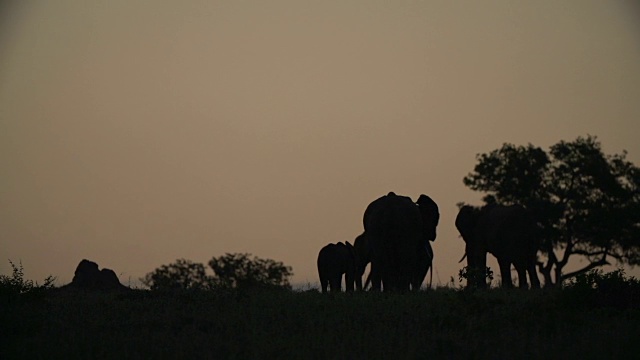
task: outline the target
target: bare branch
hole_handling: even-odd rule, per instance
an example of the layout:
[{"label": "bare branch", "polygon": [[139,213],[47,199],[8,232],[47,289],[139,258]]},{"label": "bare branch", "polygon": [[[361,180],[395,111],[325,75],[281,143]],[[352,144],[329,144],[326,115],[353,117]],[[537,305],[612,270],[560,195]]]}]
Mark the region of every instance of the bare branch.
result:
[{"label": "bare branch", "polygon": [[610,253],[608,249],[597,251],[592,251],[592,252],[584,250],[577,249],[573,251],[574,254],[588,257],[593,256],[599,256],[604,255],[612,257],[620,261],[624,260],[624,257],[621,255],[613,253]]},{"label": "bare branch", "polygon": [[562,275],[562,281],[582,274],[587,272],[595,268],[606,265],[610,265],[610,264],[606,259],[606,253],[605,256],[601,259],[595,262],[593,262],[586,266],[582,269],[569,273],[565,275]]},{"label": "bare branch", "polygon": [[575,253],[574,252],[573,250],[575,243],[570,236],[569,238],[561,261],[558,261],[558,267],[564,267],[568,262],[570,256]]}]

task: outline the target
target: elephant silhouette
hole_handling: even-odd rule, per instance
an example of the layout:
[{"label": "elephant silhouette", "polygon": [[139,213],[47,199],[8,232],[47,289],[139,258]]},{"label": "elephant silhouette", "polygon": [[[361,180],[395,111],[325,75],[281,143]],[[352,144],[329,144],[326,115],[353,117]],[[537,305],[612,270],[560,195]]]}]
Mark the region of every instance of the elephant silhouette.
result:
[{"label": "elephant silhouette", "polygon": [[535,223],[529,211],[520,205],[505,206],[492,204],[479,208],[467,205],[461,208],[456,218],[455,224],[466,244],[465,251],[469,273],[467,281],[468,287],[487,288],[485,277],[487,252],[495,256],[499,264],[502,280],[502,287],[509,288],[513,287],[511,272],[512,263],[518,272],[519,288],[527,288],[527,273],[528,273],[532,288],[539,288],[540,284],[535,267],[539,243],[535,236]]},{"label": "elephant silhouette", "polygon": [[428,270],[432,266],[433,253],[430,242],[436,240],[436,230],[439,220],[439,213],[437,203],[422,193],[415,204],[409,197],[397,195],[391,192],[369,204],[365,211],[363,218],[363,223],[365,230],[363,240],[367,243],[371,264],[370,276],[373,290],[395,291],[418,290]]},{"label": "elephant silhouette", "polygon": [[345,278],[345,287],[347,292],[353,292],[356,272],[357,256],[352,245],[347,241],[346,243],[328,244],[321,249],[318,255],[317,264],[322,293],[326,293],[328,286],[332,292],[340,292],[343,274]]}]

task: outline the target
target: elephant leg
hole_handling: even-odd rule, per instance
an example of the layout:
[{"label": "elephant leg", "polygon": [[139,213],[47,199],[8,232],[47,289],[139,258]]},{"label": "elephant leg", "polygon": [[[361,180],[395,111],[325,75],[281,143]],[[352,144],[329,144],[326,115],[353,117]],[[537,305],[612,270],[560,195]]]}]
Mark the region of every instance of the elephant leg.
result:
[{"label": "elephant leg", "polygon": [[369,286],[371,283],[371,273],[370,271],[366,278],[366,280],[363,286],[363,290],[366,290]]},{"label": "elephant leg", "polygon": [[[414,291],[418,291],[420,290],[428,272],[429,272],[430,266],[426,267],[426,268],[423,273],[421,273],[414,278],[412,282],[412,290]],[[429,290],[431,287],[431,280],[429,283]]]},{"label": "elephant leg", "polygon": [[329,282],[326,275],[321,272],[320,273],[319,275],[321,288],[322,289],[322,293],[326,293],[327,291]]},{"label": "elephant leg", "polygon": [[499,259],[498,261],[501,273],[502,281],[501,287],[506,288],[513,288],[513,285],[511,275],[511,265],[510,261],[507,261],[503,259]]},{"label": "elephant leg", "polygon": [[419,290],[429,270],[430,266],[429,262],[425,264],[423,263],[418,266],[412,278],[411,284],[412,288],[412,290],[417,291]]},{"label": "elephant leg", "polygon": [[382,274],[380,277],[381,280],[380,281],[382,290],[386,292],[391,292],[394,287],[394,285],[392,279],[387,275],[389,274]]},{"label": "elephant leg", "polygon": [[528,288],[527,279],[527,271],[525,266],[521,265],[517,266],[516,265],[516,269],[518,274],[518,280],[519,288],[523,289],[527,289]]},{"label": "elephant leg", "polygon": [[467,269],[469,272],[467,280],[467,288],[487,289],[486,274],[486,252],[477,252],[474,248],[473,250],[467,249]]},{"label": "elephant leg", "polygon": [[541,287],[537,272],[534,264],[532,264],[527,267],[527,271],[529,275],[530,280],[532,289],[538,289]]},{"label": "elephant leg", "polygon": [[[369,262],[368,261],[356,268],[355,279],[355,286],[358,291],[361,291],[367,288],[367,283],[365,283],[363,288],[363,278],[366,271],[366,268]],[[366,279],[367,281],[371,278],[367,277]]]},{"label": "elephant leg", "polygon": [[381,291],[381,284],[382,280],[379,272],[377,266],[373,267],[373,263],[371,269],[369,276],[371,279],[371,287],[372,291]]},{"label": "elephant leg", "polygon": [[345,291],[348,292],[352,292],[354,291],[354,287],[355,279],[354,280],[355,274],[350,273],[346,273],[348,274],[345,274]]},{"label": "elephant leg", "polygon": [[330,280],[330,288],[331,292],[340,292],[341,290],[341,275],[339,276],[333,276]]},{"label": "elephant leg", "polygon": [[358,273],[360,274],[356,274],[355,279],[355,287],[357,291],[361,291],[363,290],[362,283],[362,279],[363,273]]}]

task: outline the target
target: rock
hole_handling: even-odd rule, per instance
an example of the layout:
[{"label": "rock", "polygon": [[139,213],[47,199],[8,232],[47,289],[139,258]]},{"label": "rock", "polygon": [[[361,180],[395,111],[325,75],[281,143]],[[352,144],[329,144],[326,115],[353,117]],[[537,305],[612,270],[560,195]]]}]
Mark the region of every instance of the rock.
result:
[{"label": "rock", "polygon": [[129,290],[129,288],[121,284],[116,274],[113,270],[104,268],[100,271],[97,263],[84,259],[78,264],[71,283],[66,285],[66,287],[95,290]]}]

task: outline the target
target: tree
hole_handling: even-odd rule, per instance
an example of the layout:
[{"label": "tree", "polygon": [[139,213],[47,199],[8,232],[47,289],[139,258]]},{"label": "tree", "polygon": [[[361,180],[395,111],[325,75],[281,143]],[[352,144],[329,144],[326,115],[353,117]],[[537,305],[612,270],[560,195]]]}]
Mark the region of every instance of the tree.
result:
[{"label": "tree", "polygon": [[214,271],[216,284],[220,286],[237,288],[238,287],[275,286],[290,288],[289,279],[293,274],[292,268],[281,263],[270,259],[263,259],[256,257],[250,258],[251,254],[230,254],[228,253],[223,256],[213,258],[209,261],[209,265]]},{"label": "tree", "polygon": [[[596,137],[578,137],[574,142],[561,141],[551,147],[548,153],[530,144],[525,147],[505,143],[501,148],[486,154],[477,155],[478,162],[473,171],[462,180],[470,189],[487,193],[483,198],[484,203],[513,204],[522,204],[533,212],[537,222],[542,254],[538,266],[547,286],[559,285],[565,280],[610,263],[611,258],[619,264],[640,265],[640,169],[626,159],[626,153],[605,156]],[[563,270],[571,257],[582,257],[589,263],[579,270],[564,274]]]},{"label": "tree", "polygon": [[190,289],[207,290],[215,288],[231,288],[263,286],[273,286],[290,288],[289,279],[292,275],[292,268],[281,263],[270,259],[250,258],[250,254],[227,254],[223,256],[211,258],[209,265],[213,271],[213,275],[208,275],[203,264],[184,259],[179,259],[168,265],[163,265],[141,279],[142,283],[154,290],[179,290]]},{"label": "tree", "polygon": [[150,287],[151,290],[173,290],[196,289],[205,289],[210,288],[213,283],[211,277],[206,275],[205,268],[203,264],[184,259],[179,259],[175,262],[168,265],[163,265],[141,279],[142,283]]}]

